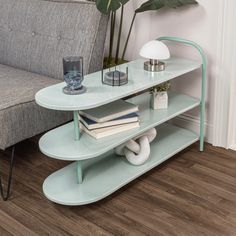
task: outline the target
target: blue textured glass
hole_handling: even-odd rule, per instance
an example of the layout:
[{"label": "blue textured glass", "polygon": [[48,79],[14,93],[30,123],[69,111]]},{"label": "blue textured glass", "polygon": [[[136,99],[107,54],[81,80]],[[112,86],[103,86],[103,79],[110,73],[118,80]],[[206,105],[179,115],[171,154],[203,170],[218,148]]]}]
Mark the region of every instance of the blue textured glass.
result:
[{"label": "blue textured glass", "polygon": [[67,58],[63,58],[63,65],[64,75],[64,79],[67,85],[67,89],[72,90],[77,90],[81,89],[82,85],[82,82],[84,78],[83,73],[83,58],[81,57],[65,57]]}]

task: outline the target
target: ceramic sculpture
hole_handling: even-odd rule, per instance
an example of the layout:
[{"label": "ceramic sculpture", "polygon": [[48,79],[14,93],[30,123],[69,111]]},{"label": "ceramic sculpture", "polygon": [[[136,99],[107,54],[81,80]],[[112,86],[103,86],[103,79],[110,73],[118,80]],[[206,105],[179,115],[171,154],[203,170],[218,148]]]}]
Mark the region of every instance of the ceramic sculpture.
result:
[{"label": "ceramic sculpture", "polygon": [[149,158],[150,156],[150,144],[155,138],[157,133],[155,128],[152,128],[144,133],[129,141],[115,148],[115,153],[120,156],[125,156],[129,162],[133,165],[137,165],[136,166],[144,164]]}]

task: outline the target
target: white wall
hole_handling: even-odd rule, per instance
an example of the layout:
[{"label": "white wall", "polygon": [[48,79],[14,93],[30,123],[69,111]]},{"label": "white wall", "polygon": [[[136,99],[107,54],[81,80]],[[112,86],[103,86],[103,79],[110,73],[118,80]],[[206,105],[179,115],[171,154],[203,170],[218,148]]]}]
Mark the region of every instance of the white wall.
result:
[{"label": "white wall", "polygon": [[[155,39],[161,36],[174,36],[181,37],[192,40],[196,42],[204,48],[208,58],[208,71],[207,94],[207,115],[206,119],[207,129],[207,139],[210,143],[212,140],[212,133],[214,98],[214,81],[217,71],[217,56],[218,46],[217,42],[221,32],[219,29],[220,22],[219,22],[220,0],[198,0],[200,6],[192,6],[176,9],[172,9],[140,13],[137,17],[129,45],[126,57],[129,61],[139,57],[139,50],[144,43],[150,40]],[[201,71],[189,74],[177,80],[173,86],[174,89],[180,90],[187,94],[197,97],[200,97],[201,76],[200,72]],[[144,1],[140,0],[132,0],[126,5],[125,12],[124,31],[123,40],[124,41],[126,35],[135,9]],[[172,55],[179,55],[195,59],[199,58],[197,53],[192,49],[188,47],[179,46],[171,47],[171,51]],[[180,124],[187,120],[187,125],[194,129],[198,129],[199,125],[198,111],[196,110],[191,112],[177,120]]]},{"label": "white wall", "polygon": [[[233,73],[231,78],[230,87],[230,94],[229,111],[228,123],[227,142],[227,147],[236,151],[236,101],[236,70],[234,60],[233,63],[233,67],[232,69]],[[236,56],[236,44],[234,47],[234,54],[233,58],[235,58]],[[235,40],[235,37],[233,37],[232,40]]]}]

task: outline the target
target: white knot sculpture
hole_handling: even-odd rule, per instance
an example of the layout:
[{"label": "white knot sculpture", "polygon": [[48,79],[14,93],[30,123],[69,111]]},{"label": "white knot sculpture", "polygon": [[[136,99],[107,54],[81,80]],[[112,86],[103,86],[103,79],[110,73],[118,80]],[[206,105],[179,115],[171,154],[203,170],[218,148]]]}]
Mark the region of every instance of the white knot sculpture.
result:
[{"label": "white knot sculpture", "polygon": [[115,148],[115,153],[120,156],[126,156],[127,160],[132,164],[137,166],[143,164],[149,159],[150,155],[150,144],[155,138],[157,134],[156,130],[157,129],[153,128],[144,133],[119,146]]}]

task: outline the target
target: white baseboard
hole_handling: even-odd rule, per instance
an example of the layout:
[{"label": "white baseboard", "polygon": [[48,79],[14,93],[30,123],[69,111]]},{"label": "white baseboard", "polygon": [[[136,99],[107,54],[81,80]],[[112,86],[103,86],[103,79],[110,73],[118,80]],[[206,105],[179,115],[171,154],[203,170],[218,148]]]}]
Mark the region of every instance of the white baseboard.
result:
[{"label": "white baseboard", "polygon": [[230,146],[230,150],[231,149],[235,151],[236,151],[236,142],[234,142],[234,144]]},{"label": "white baseboard", "polygon": [[[184,115],[179,116],[175,118],[172,120],[173,124],[175,124],[179,126],[190,130],[196,133],[201,133],[199,132],[200,128],[200,119],[189,115],[184,114]],[[210,124],[206,122],[205,125],[205,141],[212,144],[213,138],[213,128],[212,124]]]}]

